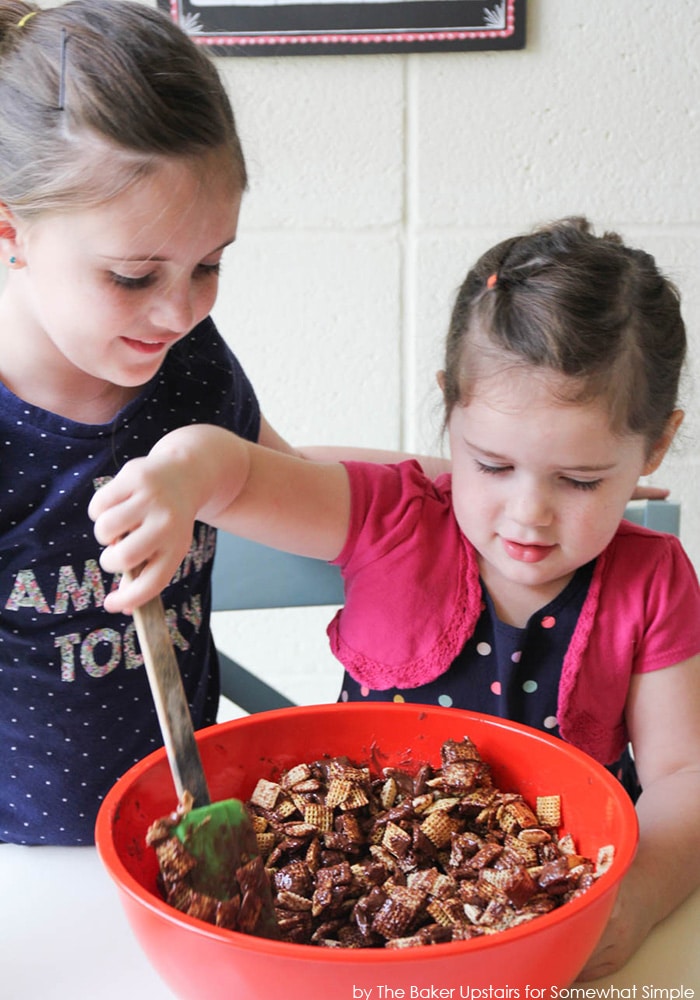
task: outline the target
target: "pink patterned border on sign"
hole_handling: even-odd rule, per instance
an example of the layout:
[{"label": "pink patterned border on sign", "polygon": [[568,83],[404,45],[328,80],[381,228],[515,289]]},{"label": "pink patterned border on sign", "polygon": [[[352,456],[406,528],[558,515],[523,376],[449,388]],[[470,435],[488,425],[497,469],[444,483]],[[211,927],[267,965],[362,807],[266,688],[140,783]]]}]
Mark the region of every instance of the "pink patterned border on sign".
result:
[{"label": "pink patterned border on sign", "polygon": [[[158,0],[158,6],[168,10],[172,18],[199,44],[233,50],[247,49],[247,54],[271,48],[278,50],[313,51],[316,55],[325,48],[338,52],[367,51],[381,47],[381,51],[401,51],[403,47],[431,50],[442,48],[517,48],[524,46],[524,21],[526,0],[481,0],[480,6],[485,22],[480,27],[458,25],[427,27],[402,27],[362,30],[306,30],[303,24],[284,30],[244,30],[212,28],[202,23],[202,14],[184,0]],[[247,5],[234,3],[210,9],[234,11]],[[334,4],[330,7],[352,7],[354,4]],[[391,6],[410,8],[411,4],[397,4]],[[307,4],[311,8],[324,6]]]}]

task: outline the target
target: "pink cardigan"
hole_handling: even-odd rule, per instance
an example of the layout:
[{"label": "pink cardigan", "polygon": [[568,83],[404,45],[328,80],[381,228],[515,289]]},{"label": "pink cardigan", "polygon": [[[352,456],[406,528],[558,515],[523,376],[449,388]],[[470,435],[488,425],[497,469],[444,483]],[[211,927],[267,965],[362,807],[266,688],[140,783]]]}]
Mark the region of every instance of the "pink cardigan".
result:
[{"label": "pink cardigan", "polygon": [[[351,523],[347,541],[337,560],[345,580],[346,603],[327,628],[333,652],[357,681],[375,690],[419,687],[445,673],[472,633],[481,611],[481,592],[476,553],[455,522],[451,504],[451,477],[446,474],[433,483],[415,461],[386,466],[347,462],[352,494]],[[700,590],[694,569],[677,538],[623,522],[611,542],[597,560],[591,584],[561,672],[558,697],[558,721],[561,736],[605,764],[617,759],[628,741],[624,712],[631,675],[674,665],[700,652]]]}]

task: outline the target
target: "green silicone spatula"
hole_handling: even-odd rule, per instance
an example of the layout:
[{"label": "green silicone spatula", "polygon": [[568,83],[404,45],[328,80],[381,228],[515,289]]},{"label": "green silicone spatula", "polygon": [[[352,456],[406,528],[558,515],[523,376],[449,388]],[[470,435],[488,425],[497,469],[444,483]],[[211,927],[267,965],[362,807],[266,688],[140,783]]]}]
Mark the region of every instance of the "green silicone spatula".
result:
[{"label": "green silicone spatula", "polygon": [[[198,893],[220,900],[229,900],[241,890],[235,873],[259,854],[256,838],[249,816],[241,800],[229,799],[212,803],[197,744],[180,672],[170,639],[161,597],[155,597],[134,611],[134,620],[176,791],[181,802],[186,791],[192,796],[193,807],[171,831],[198,862],[189,877],[191,888]],[[261,936],[278,937],[279,933],[273,907],[271,889],[266,879],[260,881],[255,909],[260,914],[252,932]]]}]

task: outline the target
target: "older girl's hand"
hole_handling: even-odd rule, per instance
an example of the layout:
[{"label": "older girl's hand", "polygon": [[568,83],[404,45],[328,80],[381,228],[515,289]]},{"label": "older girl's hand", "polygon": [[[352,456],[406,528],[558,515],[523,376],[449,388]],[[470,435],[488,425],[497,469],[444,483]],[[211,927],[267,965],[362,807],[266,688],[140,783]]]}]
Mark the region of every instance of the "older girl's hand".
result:
[{"label": "older girl's hand", "polygon": [[122,579],[119,588],[109,593],[105,600],[105,609],[112,612],[129,612],[160,592],[170,581],[191,545],[193,524],[196,514],[196,502],[187,489],[187,478],[172,459],[162,459],[154,454],[128,462],[115,478],[97,490],[89,506],[88,513],[95,523],[95,537],[105,547],[100,560],[103,569],[114,574],[129,573],[129,579]]}]

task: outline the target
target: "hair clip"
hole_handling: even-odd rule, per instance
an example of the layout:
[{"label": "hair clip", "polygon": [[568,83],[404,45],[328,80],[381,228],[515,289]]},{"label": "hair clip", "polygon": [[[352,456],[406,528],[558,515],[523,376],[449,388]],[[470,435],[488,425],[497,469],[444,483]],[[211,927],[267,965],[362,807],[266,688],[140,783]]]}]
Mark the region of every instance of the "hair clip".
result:
[{"label": "hair clip", "polygon": [[493,272],[486,280],[486,288],[491,291],[496,285],[498,281],[498,276],[497,272]]},{"label": "hair clip", "polygon": [[22,29],[30,19],[38,13],[38,11],[31,11],[26,14],[17,22],[16,27],[18,29]]},{"label": "hair clip", "polygon": [[57,111],[64,111],[65,99],[66,58],[67,38],[67,32],[65,28],[61,28],[60,72]]}]

